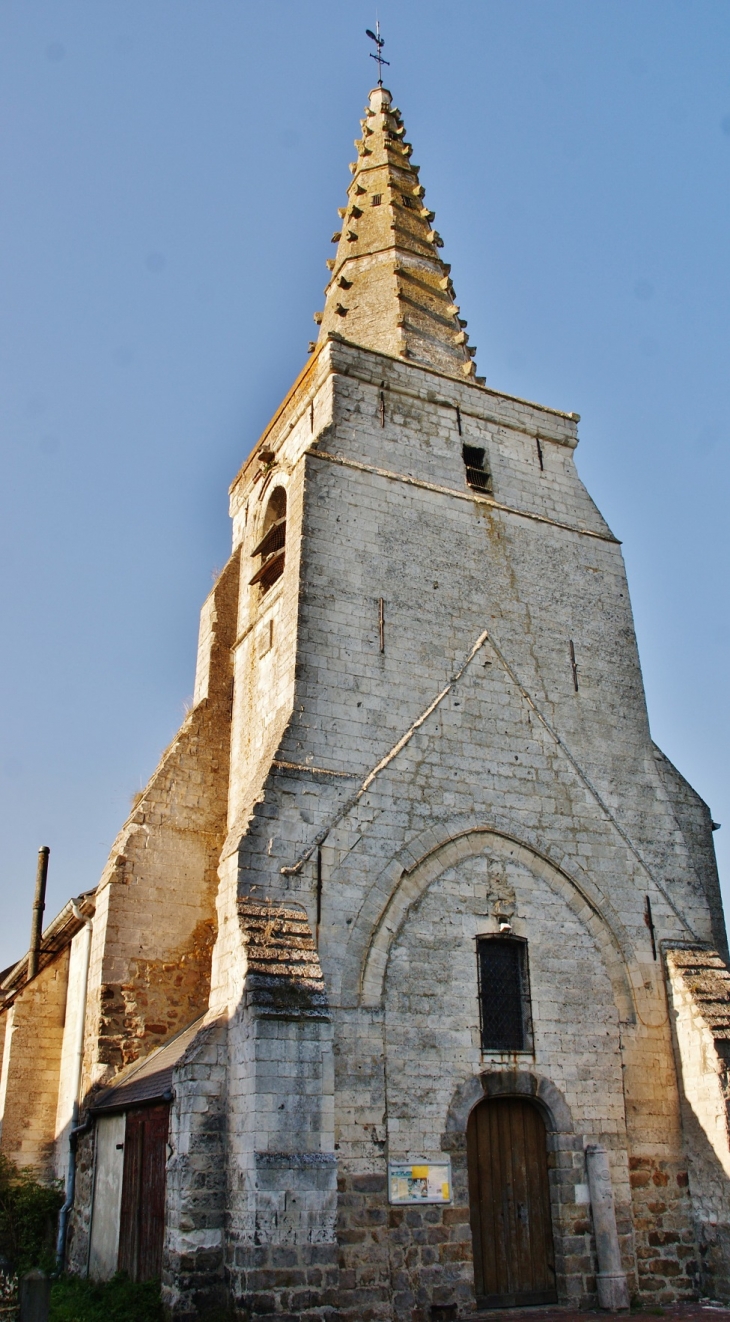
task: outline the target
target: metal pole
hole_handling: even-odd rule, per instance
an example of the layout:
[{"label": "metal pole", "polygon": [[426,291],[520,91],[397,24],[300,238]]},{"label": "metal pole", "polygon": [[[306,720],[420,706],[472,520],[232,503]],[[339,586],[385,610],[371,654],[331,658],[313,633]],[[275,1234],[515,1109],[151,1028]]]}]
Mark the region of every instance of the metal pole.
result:
[{"label": "metal pole", "polygon": [[28,968],[28,982],[36,976],[38,969],[41,940],[49,857],[50,851],[49,847],[44,846],[39,849],[34,900],[33,904],[30,946]]}]

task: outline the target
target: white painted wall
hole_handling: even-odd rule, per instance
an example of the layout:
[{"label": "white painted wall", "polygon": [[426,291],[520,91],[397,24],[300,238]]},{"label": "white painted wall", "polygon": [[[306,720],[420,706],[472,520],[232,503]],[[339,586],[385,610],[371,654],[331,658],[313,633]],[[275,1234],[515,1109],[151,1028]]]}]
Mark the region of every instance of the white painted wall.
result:
[{"label": "white painted wall", "polygon": [[57,1178],[65,1181],[69,1154],[68,1138],[71,1124],[76,1085],[76,1043],[80,1013],[85,1013],[84,949],[87,938],[83,928],[73,939],[71,944],[65,1018],[61,1059],[57,1114],[56,1112],[55,1167]]},{"label": "white painted wall", "polygon": [[126,1113],[100,1117],[96,1123],[96,1157],[89,1261],[89,1276],[95,1280],[106,1280],[113,1276],[117,1269],[126,1121]]}]

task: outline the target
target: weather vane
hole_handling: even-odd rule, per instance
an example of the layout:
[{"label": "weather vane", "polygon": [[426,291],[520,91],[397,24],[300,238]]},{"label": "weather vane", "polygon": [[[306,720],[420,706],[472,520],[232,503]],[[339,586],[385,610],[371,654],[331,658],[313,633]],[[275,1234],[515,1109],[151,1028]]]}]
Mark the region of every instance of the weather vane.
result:
[{"label": "weather vane", "polygon": [[376,53],[370,52],[370,57],[377,61],[379,68],[378,86],[383,87],[382,72],[382,66],[385,65],[389,66],[390,62],[384,59],[382,55],[382,49],[384,45],[384,40],[380,34],[379,20],[376,20],[376,32],[366,29],[366,35],[373,40],[376,46]]}]

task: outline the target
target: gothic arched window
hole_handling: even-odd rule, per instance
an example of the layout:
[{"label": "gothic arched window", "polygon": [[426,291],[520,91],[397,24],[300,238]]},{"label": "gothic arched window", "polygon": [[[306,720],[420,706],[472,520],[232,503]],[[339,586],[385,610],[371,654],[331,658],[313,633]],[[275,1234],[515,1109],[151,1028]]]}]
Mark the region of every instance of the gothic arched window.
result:
[{"label": "gothic arched window", "polygon": [[285,559],[287,498],[284,487],[276,487],[270,496],[266,509],[262,526],[262,536],[251,553],[252,557],[260,557],[260,563],[250,582],[250,586],[259,583],[264,594],[283,574]]}]

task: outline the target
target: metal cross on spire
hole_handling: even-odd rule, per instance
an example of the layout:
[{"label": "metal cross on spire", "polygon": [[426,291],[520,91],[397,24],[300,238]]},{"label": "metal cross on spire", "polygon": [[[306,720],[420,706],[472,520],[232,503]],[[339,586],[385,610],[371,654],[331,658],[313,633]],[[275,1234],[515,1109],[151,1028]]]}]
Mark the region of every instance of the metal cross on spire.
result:
[{"label": "metal cross on spire", "polygon": [[384,59],[382,55],[382,49],[384,45],[384,40],[380,34],[379,20],[376,20],[376,32],[366,29],[366,35],[376,43],[376,53],[370,52],[370,57],[377,61],[379,68],[378,86],[383,87],[382,72],[382,66],[385,65],[389,66],[390,62]]}]

